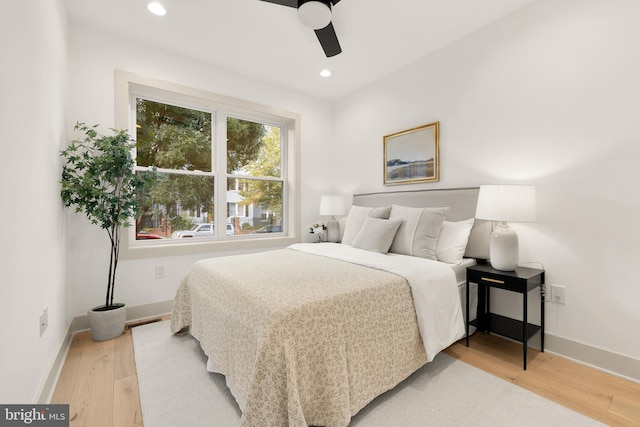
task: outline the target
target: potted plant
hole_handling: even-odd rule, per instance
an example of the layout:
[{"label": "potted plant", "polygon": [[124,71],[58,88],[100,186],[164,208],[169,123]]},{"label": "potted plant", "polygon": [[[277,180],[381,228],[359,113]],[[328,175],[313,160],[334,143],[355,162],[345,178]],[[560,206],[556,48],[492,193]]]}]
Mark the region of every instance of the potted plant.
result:
[{"label": "potted plant", "polygon": [[126,305],[121,303],[114,303],[114,293],[120,246],[120,229],[131,225],[130,221],[139,210],[144,187],[149,183],[149,174],[136,174],[133,169],[134,163],[131,153],[135,144],[126,130],[112,129],[112,135],[101,135],[96,129],[99,125],[87,126],[83,123],[77,123],[73,129],[84,134],[81,138],[73,140],[60,154],[64,161],[61,183],[61,196],[65,207],[75,207],[75,212],[82,212],[94,224],[107,231],[111,246],[105,303],[88,311],[89,319],[94,340],[101,341],[112,339],[123,333],[126,316]]}]

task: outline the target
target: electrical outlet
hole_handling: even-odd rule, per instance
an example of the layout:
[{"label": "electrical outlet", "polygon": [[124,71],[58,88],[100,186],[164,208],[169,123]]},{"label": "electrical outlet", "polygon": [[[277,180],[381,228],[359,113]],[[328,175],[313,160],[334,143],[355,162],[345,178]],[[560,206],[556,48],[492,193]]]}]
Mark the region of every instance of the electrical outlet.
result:
[{"label": "electrical outlet", "polygon": [[566,289],[565,286],[556,285],[552,285],[551,288],[551,302],[553,302],[559,304],[566,304],[566,297],[565,293]]},{"label": "electrical outlet", "polygon": [[39,317],[40,332],[40,336],[42,336],[46,330],[48,326],[48,307],[45,307],[42,311]]},{"label": "electrical outlet", "polygon": [[155,278],[158,279],[163,279],[165,276],[165,272],[164,265],[156,265],[155,268]]}]

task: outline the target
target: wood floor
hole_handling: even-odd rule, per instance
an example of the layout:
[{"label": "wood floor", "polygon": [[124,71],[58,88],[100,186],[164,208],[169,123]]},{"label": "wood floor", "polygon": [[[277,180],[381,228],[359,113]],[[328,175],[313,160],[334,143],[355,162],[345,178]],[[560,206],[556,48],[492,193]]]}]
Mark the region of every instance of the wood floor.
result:
[{"label": "wood floor", "polygon": [[[550,354],[530,350],[527,371],[522,370],[522,346],[492,335],[477,333],[472,337],[469,349],[461,341],[444,350],[447,354],[602,422],[612,426],[640,426],[640,384],[618,378]],[[121,337],[105,342],[94,342],[89,333],[78,333],[74,338],[51,403],[70,403],[70,426],[111,427],[143,426],[142,420],[131,333],[128,329]]]},{"label": "wood floor", "polygon": [[640,384],[622,379],[554,355],[529,349],[527,371],[522,369],[522,345],[496,336],[477,332],[472,336],[469,349],[462,339],[444,351],[447,354],[567,407],[611,426],[640,426]]},{"label": "wood floor", "polygon": [[143,426],[139,397],[131,331],[127,329],[124,334],[113,340],[99,342],[93,341],[90,332],[77,333],[74,337],[54,393],[51,403],[55,404],[62,403],[69,404],[70,426],[105,427],[126,427]]}]

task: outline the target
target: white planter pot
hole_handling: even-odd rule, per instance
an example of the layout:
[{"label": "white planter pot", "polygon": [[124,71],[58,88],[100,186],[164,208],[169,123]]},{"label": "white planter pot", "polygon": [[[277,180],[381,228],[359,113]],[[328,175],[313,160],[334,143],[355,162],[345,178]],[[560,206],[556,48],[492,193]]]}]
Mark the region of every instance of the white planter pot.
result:
[{"label": "white planter pot", "polygon": [[88,311],[88,315],[93,338],[96,341],[106,341],[118,337],[123,333],[126,319],[126,306],[123,304],[114,304],[115,309],[104,310],[104,306],[95,307]]}]

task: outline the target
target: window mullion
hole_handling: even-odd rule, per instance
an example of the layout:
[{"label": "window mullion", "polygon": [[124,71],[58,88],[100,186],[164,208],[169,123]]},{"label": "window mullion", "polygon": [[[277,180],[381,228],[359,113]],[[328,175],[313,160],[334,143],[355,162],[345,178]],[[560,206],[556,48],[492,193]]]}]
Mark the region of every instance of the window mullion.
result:
[{"label": "window mullion", "polygon": [[227,118],[226,114],[219,111],[215,113],[215,129],[212,133],[214,136],[213,146],[214,166],[216,174],[215,185],[214,221],[216,225],[215,230],[215,236],[223,239],[226,235],[227,209]]}]

